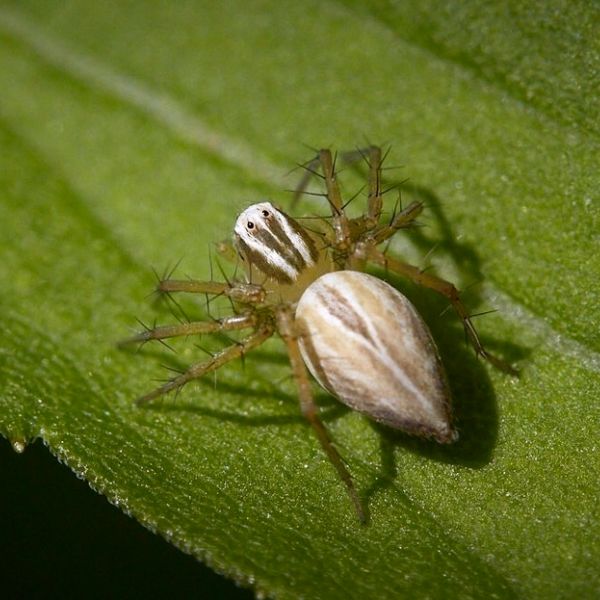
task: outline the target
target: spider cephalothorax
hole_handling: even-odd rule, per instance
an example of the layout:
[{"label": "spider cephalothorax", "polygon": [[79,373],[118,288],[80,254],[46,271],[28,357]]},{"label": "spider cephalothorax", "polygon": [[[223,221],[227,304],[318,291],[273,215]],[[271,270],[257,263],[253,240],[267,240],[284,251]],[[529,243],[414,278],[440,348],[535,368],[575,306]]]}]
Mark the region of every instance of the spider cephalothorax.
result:
[{"label": "spider cephalothorax", "polygon": [[288,215],[268,202],[263,202],[249,207],[238,216],[234,229],[235,244],[246,268],[247,276],[250,281],[260,281],[265,289],[269,291],[268,299],[272,303],[278,303],[283,300],[292,301],[298,300],[306,288],[321,275],[333,269],[329,250],[318,236],[309,231]]},{"label": "spider cephalothorax", "polygon": [[454,284],[387,255],[378,247],[401,229],[410,227],[424,208],[421,202],[413,202],[386,221],[382,221],[381,149],[374,146],[354,154],[365,159],[369,169],[367,211],[354,219],[346,214],[337,181],[334,161],[330,150],[322,150],[306,166],[308,172],[322,178],[332,215],[323,231],[312,231],[267,201],[252,205],[239,215],[234,228],[235,246],[246,268],[246,282],[225,282],[165,279],[158,283],[158,291],[227,295],[239,309],[233,315],[216,320],[188,322],[146,330],[125,342],[142,342],[186,335],[249,329],[250,334],[206,360],[190,366],[186,371],[139,399],[142,404],[182,386],[259,346],[276,332],[286,344],[302,410],[346,487],[361,521],[366,517],[350,474],[317,414],[306,367],[324,388],[350,407],[385,425],[447,444],[458,438],[452,422],[451,400],[443,366],[429,330],[409,300],[384,281],[362,272],[369,262],[406,277],[447,297],[463,322],[467,336],[478,354],[500,369],[513,372],[511,367],[485,350]]}]

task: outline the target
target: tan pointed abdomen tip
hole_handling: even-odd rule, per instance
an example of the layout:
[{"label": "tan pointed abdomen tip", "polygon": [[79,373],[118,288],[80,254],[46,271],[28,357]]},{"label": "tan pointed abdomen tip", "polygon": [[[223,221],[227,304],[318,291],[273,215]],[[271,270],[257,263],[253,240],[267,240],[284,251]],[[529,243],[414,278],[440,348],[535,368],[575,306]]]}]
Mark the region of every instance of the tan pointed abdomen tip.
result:
[{"label": "tan pointed abdomen tip", "polygon": [[384,281],[364,273],[352,271],[339,271],[324,275],[309,286],[298,302],[296,318],[302,334],[300,342],[304,360],[313,375],[321,385],[345,404],[379,422],[412,434],[433,438],[442,443],[451,443],[459,437],[452,426],[450,396],[445,374],[436,346],[426,325],[408,299]]}]

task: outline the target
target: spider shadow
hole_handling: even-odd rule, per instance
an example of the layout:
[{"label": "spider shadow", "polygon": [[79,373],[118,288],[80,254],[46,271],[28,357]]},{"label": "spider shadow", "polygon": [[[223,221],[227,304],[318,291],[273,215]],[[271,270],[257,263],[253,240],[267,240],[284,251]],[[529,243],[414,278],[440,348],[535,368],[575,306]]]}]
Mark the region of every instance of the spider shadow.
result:
[{"label": "spider shadow", "polygon": [[[196,389],[201,388],[208,390],[218,387],[219,393],[232,398],[232,402],[241,406],[252,403],[252,399],[261,400],[268,398],[277,407],[277,411],[270,414],[247,415],[241,410],[223,410],[204,405],[188,396],[171,393],[145,406],[144,410],[152,410],[164,413],[172,412],[177,413],[184,412],[244,426],[257,427],[269,425],[283,426],[293,424],[306,424],[305,418],[300,414],[296,392],[287,393],[281,390],[281,382],[289,377],[274,380],[254,371],[252,375],[255,386],[253,387],[222,378],[216,384],[209,376],[195,380]],[[325,393],[315,394],[315,403],[319,406],[320,417],[325,423],[337,420],[350,410]],[[160,360],[166,369],[180,372],[190,365],[174,353],[158,348],[145,348],[135,353]],[[285,354],[263,350],[255,350],[251,353],[253,361],[274,366],[289,365],[289,360]],[[285,412],[281,412],[282,403]]]},{"label": "spider shadow", "polygon": [[[458,441],[450,445],[441,445],[435,442],[416,438],[376,423],[371,424],[379,435],[381,460],[379,472],[367,486],[362,495],[367,506],[374,495],[392,485],[399,477],[395,456],[398,447],[436,461],[476,469],[481,468],[491,462],[498,435],[498,410],[496,396],[484,361],[478,359],[472,347],[466,342],[460,320],[448,307],[446,300],[434,292],[389,273],[380,273],[381,277],[405,294],[417,308],[427,323],[438,346],[447,374],[453,400],[454,421],[459,433]],[[480,260],[474,247],[466,243],[457,241],[438,197],[428,189],[411,183],[405,183],[398,186],[414,199],[424,203],[440,234],[433,240],[427,236],[424,228],[415,228],[407,232],[415,246],[425,254],[430,251],[434,244],[450,258],[463,280],[477,282],[483,279]],[[518,344],[491,339],[480,333],[482,341],[487,349],[511,362],[521,361],[530,353],[530,349]],[[467,303],[472,310],[478,307],[483,300],[475,288],[469,288]]]},{"label": "spider shadow", "polygon": [[[398,449],[441,463],[457,465],[471,469],[484,468],[492,459],[498,436],[499,423],[496,396],[485,365],[475,357],[473,350],[465,344],[462,332],[458,327],[446,330],[442,336],[438,335],[437,326],[432,326],[432,332],[437,341],[445,367],[451,390],[455,426],[460,438],[452,444],[443,445],[431,440],[416,437],[374,422],[370,424],[377,434],[380,447],[380,464],[376,473],[363,489],[362,496],[367,507],[373,497],[402,479],[397,464]],[[428,320],[429,310],[422,310],[423,317]]]},{"label": "spider shadow", "polygon": [[[484,278],[479,257],[473,245],[463,241],[459,241],[453,230],[450,222],[445,215],[440,198],[430,190],[423,186],[408,181],[399,185],[399,189],[412,199],[423,203],[425,211],[423,219],[430,219],[436,224],[436,237],[428,237],[427,232],[427,226],[413,228],[408,231],[411,241],[425,257],[434,250],[449,257],[463,279],[471,284],[480,283]],[[468,291],[470,301],[475,307],[483,301],[476,285],[471,285]]]}]

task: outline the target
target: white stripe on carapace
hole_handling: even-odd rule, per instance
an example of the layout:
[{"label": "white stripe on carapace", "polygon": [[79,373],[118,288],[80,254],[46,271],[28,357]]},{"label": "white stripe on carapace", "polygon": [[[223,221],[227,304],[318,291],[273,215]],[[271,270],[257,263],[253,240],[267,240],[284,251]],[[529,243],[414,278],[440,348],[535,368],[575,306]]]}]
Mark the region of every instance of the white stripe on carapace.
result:
[{"label": "white stripe on carapace", "polygon": [[[313,266],[315,262],[311,254],[311,249],[305,240],[299,235],[290,222],[290,218],[268,202],[251,205],[241,213],[237,219],[234,229],[235,233],[244,244],[263,258],[267,264],[276,270],[283,271],[292,279],[297,279],[300,269],[290,261],[290,256],[297,252],[305,263],[302,267]],[[290,250],[287,257],[277,249],[277,245]],[[272,245],[266,239],[259,239],[259,234],[265,234],[273,241]],[[277,225],[283,237],[275,235],[273,224]]]},{"label": "white stripe on carapace", "polygon": [[311,266],[315,264],[311,255],[310,249],[305,241],[293,228],[290,223],[290,218],[279,210],[275,209],[274,215],[280,225],[294,247],[298,250],[308,266]]}]

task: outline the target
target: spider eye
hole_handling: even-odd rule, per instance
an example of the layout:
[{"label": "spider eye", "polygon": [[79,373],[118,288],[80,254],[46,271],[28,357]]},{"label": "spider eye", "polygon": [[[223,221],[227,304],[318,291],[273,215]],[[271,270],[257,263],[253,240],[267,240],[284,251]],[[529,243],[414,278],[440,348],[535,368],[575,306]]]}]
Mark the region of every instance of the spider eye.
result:
[{"label": "spider eye", "polygon": [[264,217],[268,217],[270,213],[269,212],[268,210],[264,209],[262,210],[262,214]]},{"label": "spider eye", "polygon": [[253,229],[254,227],[254,223],[251,221],[250,220],[247,224],[247,228],[249,229]]}]

